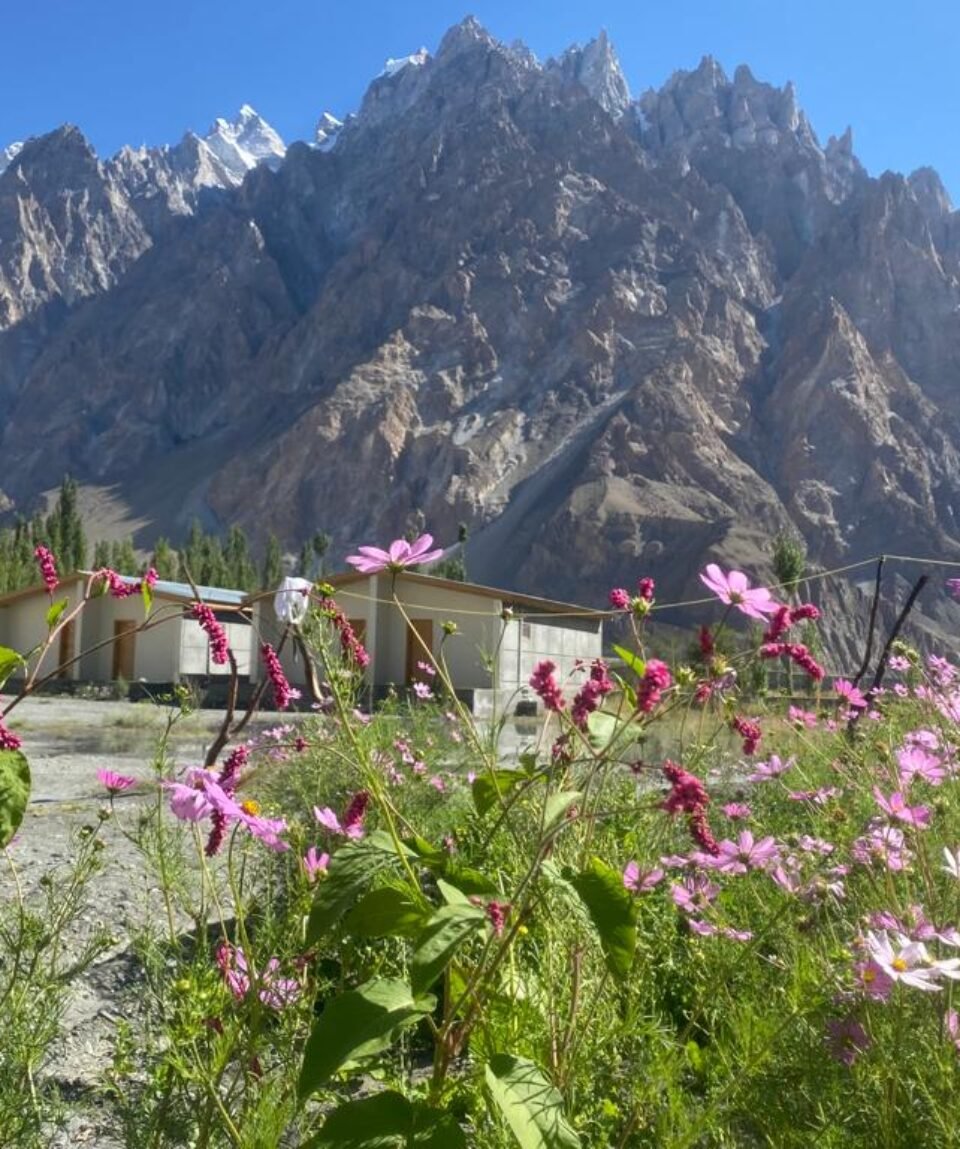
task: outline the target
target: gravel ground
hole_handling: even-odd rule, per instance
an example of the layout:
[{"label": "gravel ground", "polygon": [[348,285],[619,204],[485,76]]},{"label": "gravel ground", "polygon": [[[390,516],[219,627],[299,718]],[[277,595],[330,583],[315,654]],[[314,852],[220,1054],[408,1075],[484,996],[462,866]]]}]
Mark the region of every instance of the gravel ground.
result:
[{"label": "gravel ground", "polygon": [[[30,805],[10,851],[28,901],[41,880],[70,861],[78,828],[96,824],[107,801],[95,772],[102,767],[139,778],[152,778],[151,762],[164,727],[166,710],[149,703],[106,702],[64,697],[30,697],[11,714],[10,726],[20,734],[31,768],[33,787]],[[139,855],[112,821],[103,826],[102,870],[93,878],[93,903],[67,941],[78,947],[102,922],[116,942],[73,986],[62,1035],[41,1074],[53,1080],[74,1109],[65,1129],[51,1134],[50,1149],[80,1146],[122,1149],[121,1143],[105,1132],[110,1117],[96,1110],[94,1090],[111,1061],[113,1034],[117,1018],[135,1016],[140,974],[129,948],[129,929],[157,908],[158,896],[147,888]],[[178,725],[168,753],[179,766],[199,764],[222,718],[222,711],[196,711]],[[144,799],[134,791],[116,798],[118,818],[131,821]],[[0,898],[8,895],[11,879],[6,871],[0,877]],[[276,720],[267,715],[266,726]]]}]

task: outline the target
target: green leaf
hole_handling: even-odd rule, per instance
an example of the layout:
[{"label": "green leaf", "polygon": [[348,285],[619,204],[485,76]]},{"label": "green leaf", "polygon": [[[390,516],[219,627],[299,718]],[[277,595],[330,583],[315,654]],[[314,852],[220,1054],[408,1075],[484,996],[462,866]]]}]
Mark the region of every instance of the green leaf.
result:
[{"label": "green leaf", "polygon": [[153,601],[153,592],[150,586],[145,580],[141,580],[141,597],[143,602],[145,614],[149,616]]},{"label": "green leaf", "polygon": [[486,1083],[500,1111],[509,1125],[521,1149],[580,1149],[580,1139],[564,1118],[562,1097],[536,1064],[525,1059],[507,1054],[497,1054],[492,1057],[485,1068]]},{"label": "green leaf", "polygon": [[322,1129],[306,1144],[305,1149],[466,1149],[465,1137],[452,1115],[437,1112],[422,1104],[414,1105],[399,1093],[386,1091],[369,1097],[343,1103],[328,1116]]},{"label": "green leaf", "polygon": [[597,858],[593,858],[584,870],[569,879],[587,908],[592,922],[597,931],[608,968],[616,980],[623,981],[632,967],[636,946],[636,901],[625,888],[621,873]]},{"label": "green leaf", "polygon": [[582,793],[578,791],[565,791],[552,794],[547,800],[544,817],[544,831],[549,832],[564,820],[568,812],[582,797]]},{"label": "green leaf", "polygon": [[348,991],[333,998],[316,1021],[306,1044],[297,1092],[301,1099],[307,1098],[347,1064],[378,1054],[391,1045],[402,1031],[433,1010],[437,1000],[431,995],[415,997],[406,983],[391,979],[374,979],[355,990]]},{"label": "green leaf", "polygon": [[9,844],[21,824],[30,795],[31,785],[30,769],[27,759],[20,751],[4,750],[0,752],[0,849]]},{"label": "green leaf", "polygon": [[341,919],[370,885],[377,874],[396,860],[396,854],[391,840],[385,834],[386,846],[382,839],[372,835],[368,839],[346,843],[336,851],[330,861],[326,879],[319,885],[307,923],[306,942],[308,946],[314,944]]},{"label": "green leaf", "polygon": [[427,916],[422,904],[413,898],[408,890],[393,886],[383,886],[364,895],[360,901],[346,916],[343,926],[344,931],[358,937],[376,938],[389,936],[414,937],[422,927]]},{"label": "green leaf", "polygon": [[55,627],[60,618],[67,609],[69,605],[69,600],[65,598],[51,605],[46,612],[46,622],[49,629]]},{"label": "green leaf", "polygon": [[2,686],[10,676],[19,668],[26,665],[25,659],[16,651],[10,648],[0,646],[0,686]]},{"label": "green leaf", "polygon": [[469,904],[469,898],[463,891],[453,884],[446,881],[442,878],[437,878],[437,887],[446,904]]},{"label": "green leaf", "polygon": [[472,783],[472,792],[475,808],[481,817],[494,807],[499,805],[502,798],[518,785],[527,780],[522,772],[514,770],[497,770],[477,776]]},{"label": "green leaf", "polygon": [[427,989],[441,973],[459,947],[469,936],[480,928],[486,919],[486,914],[483,908],[463,903],[456,903],[442,907],[436,911],[419,936],[410,963],[411,982],[415,993]]},{"label": "green leaf", "polygon": [[594,711],[588,715],[587,726],[589,741],[594,748],[601,749],[609,745],[617,733],[619,724],[615,717],[602,711]]},{"label": "green leaf", "polygon": [[646,667],[645,661],[636,654],[628,649],[614,644],[613,649],[614,653],[631,669],[636,673],[638,677],[643,677]]}]

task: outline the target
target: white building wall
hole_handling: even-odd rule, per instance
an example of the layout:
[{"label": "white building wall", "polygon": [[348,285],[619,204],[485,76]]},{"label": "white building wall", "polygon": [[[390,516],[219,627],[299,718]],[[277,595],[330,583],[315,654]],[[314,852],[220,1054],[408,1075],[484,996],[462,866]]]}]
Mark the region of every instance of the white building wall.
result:
[{"label": "white building wall", "polygon": [[[457,634],[443,642],[443,655],[456,689],[490,689],[493,684],[493,676],[487,660],[494,660],[501,629],[500,602],[485,596],[404,580],[401,575],[396,581],[396,595],[410,619],[430,619],[433,624],[433,656],[438,657],[443,636],[442,623],[448,620],[457,624]],[[394,602],[390,576],[380,575],[374,580],[378,599],[374,654],[374,681],[376,685],[404,685],[409,627],[402,613]]]},{"label": "white building wall", "polygon": [[[68,599],[68,610],[74,609],[82,597],[83,584],[78,580],[58,588],[52,597],[44,591],[25,596],[0,608],[0,645],[8,647],[25,656],[44,642],[49,632],[46,616],[52,604]],[[41,673],[46,673],[55,669],[59,663],[60,641],[58,636],[51,649],[44,658]],[[78,654],[82,648],[83,623],[82,615],[73,624],[73,655]],[[76,663],[67,673],[67,677],[75,679],[81,675],[80,663]],[[30,670],[36,665],[39,655],[34,655],[29,661]]]},{"label": "white building wall", "polygon": [[588,663],[602,654],[602,629],[599,621],[570,619],[560,616],[555,619],[543,618],[527,620],[516,618],[510,622],[501,650],[500,663],[500,694],[505,699],[514,692],[518,697],[531,697],[528,680],[538,662],[549,659],[557,666],[556,676],[566,694],[574,693],[587,675],[575,669],[577,661]]}]

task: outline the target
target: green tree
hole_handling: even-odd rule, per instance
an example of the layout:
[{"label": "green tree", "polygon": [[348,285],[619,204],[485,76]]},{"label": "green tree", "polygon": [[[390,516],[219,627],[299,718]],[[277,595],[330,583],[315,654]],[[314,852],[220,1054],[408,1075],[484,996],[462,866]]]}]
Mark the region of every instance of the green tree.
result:
[{"label": "green tree", "polygon": [[160,579],[170,581],[176,580],[178,573],[178,556],[167,539],[161,536],[155,542],[150,564],[154,567]]},{"label": "green tree", "polygon": [[261,572],[261,589],[273,589],[278,586],[282,577],[282,555],[279,541],[276,536],[271,532],[268,537]]},{"label": "green tree", "polygon": [[806,548],[802,539],[794,531],[786,530],[778,533],[773,541],[772,562],[777,583],[783,586],[785,597],[795,596],[798,592],[798,587],[806,572]]}]

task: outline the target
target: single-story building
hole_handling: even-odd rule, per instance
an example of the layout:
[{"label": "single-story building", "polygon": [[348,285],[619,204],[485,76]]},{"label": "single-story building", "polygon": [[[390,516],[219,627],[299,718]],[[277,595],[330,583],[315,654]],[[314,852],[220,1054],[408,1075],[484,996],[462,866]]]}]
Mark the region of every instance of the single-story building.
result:
[{"label": "single-story building", "polygon": [[[145,630],[137,630],[147,618],[140,593],[117,599],[105,593],[94,596],[75,619],[63,627],[52,650],[46,655],[41,674],[70,662],[60,674],[61,679],[102,684],[120,679],[130,682],[169,684],[193,678],[217,678],[229,675],[230,667],[212,663],[207,635],[187,612],[195,597],[190,585],[159,580],[154,587],[150,618],[157,620]],[[48,634],[47,614],[53,604],[66,600],[68,613],[83,597],[88,575],[80,572],[63,578],[52,597],[42,585],[0,596],[0,644],[26,655],[41,645]],[[197,587],[200,596],[224,626],[241,675],[246,676],[250,671],[251,628],[249,615],[242,611],[244,592],[225,588]],[[138,580],[123,578],[128,585]]]},{"label": "single-story building", "polygon": [[[390,690],[430,679],[416,664],[425,660],[425,647],[436,657],[441,648],[454,686],[479,715],[513,710],[523,701],[531,710],[536,699],[527,683],[536,664],[546,658],[556,663],[558,679],[568,694],[575,691],[585,676],[576,666],[601,656],[603,612],[529,595],[405,571],[395,576],[385,572],[367,575],[357,572],[342,573],[326,580],[334,589],[334,597],[370,656],[366,679],[372,699],[381,698]],[[261,595],[248,598],[257,635],[277,647],[285,626],[275,615],[272,596]],[[289,680],[299,686],[305,682],[304,665],[295,644],[287,641],[280,656]],[[265,671],[256,657],[251,664],[251,681],[257,681]],[[456,623],[456,634],[444,639],[444,622]],[[410,623],[393,600],[394,592]]]}]

